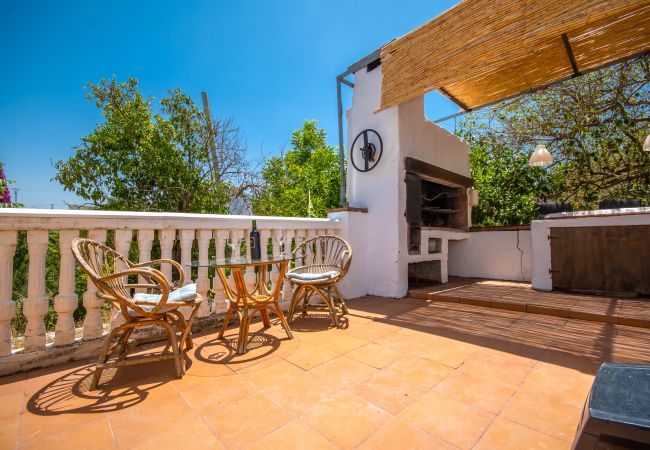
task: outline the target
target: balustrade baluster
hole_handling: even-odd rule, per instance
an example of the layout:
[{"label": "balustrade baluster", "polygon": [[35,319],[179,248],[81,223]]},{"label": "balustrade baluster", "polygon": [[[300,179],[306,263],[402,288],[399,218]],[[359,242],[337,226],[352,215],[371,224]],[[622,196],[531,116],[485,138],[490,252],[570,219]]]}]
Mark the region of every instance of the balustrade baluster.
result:
[{"label": "balustrade baluster", "polygon": [[[220,279],[216,279],[214,286],[215,294],[214,298],[213,311],[218,314],[225,313],[229,306],[226,301],[225,297],[224,288]],[[217,260],[221,260],[225,259],[225,247],[229,234],[229,230],[216,230],[214,234],[215,236],[216,258]]]},{"label": "balustrade baluster", "polygon": [[[128,257],[133,237],[133,232],[129,229],[119,229],[115,231],[115,251],[127,258]],[[111,327],[114,328],[123,324],[125,320],[119,309],[113,307],[113,315],[111,321]],[[116,265],[117,270],[126,270],[127,268],[125,264],[117,260]]]},{"label": "balustrade baluster", "polygon": [[[96,297],[97,289],[92,281],[88,278],[86,290],[83,295],[83,304],[86,310],[86,314],[84,319],[83,334],[84,340],[96,339],[103,335],[103,327],[101,315],[101,308],[103,304],[103,300]],[[90,230],[88,233],[88,238],[102,243],[106,242],[106,230]]]},{"label": "balustrade baluster", "polygon": [[[139,253],[139,262],[144,262],[152,260],[151,253],[153,244],[154,234],[154,229],[143,229],[137,231],[137,238]],[[138,283],[143,284],[148,283],[146,279],[139,275],[138,279]],[[146,292],[146,289],[142,288],[139,288],[135,291],[140,292]]]},{"label": "balustrade baluster", "polygon": [[55,345],[66,345],[74,343],[75,337],[75,327],[73,314],[78,305],[78,300],[75,290],[75,262],[72,253],[71,243],[78,235],[78,230],[60,230],[59,235],[60,261],[59,284],[59,293],[55,296],[54,303],[54,308],[57,313],[57,321],[55,329]]},{"label": "balustrade baluster", "polygon": [[209,315],[210,312],[208,302],[208,291],[210,288],[210,281],[208,277],[208,269],[207,265],[209,261],[208,253],[211,239],[212,239],[212,230],[207,230],[203,229],[197,231],[197,236],[199,252],[199,262],[202,266],[197,269],[197,279],[196,281],[198,294],[202,296],[203,301],[199,309],[198,317],[203,317]]},{"label": "balustrade baluster", "polygon": [[[305,238],[305,230],[301,229],[299,229],[295,231],[295,243],[297,249],[303,242]],[[303,261],[302,252],[299,252],[298,254],[295,262],[296,266],[301,266],[304,264]]]},{"label": "balustrade baluster", "polygon": [[28,296],[24,299],[23,306],[23,310],[27,320],[24,344],[26,352],[44,349],[46,344],[46,331],[44,321],[44,317],[48,310],[48,300],[45,290],[45,261],[48,248],[48,231],[32,230],[27,232],[27,242],[29,257],[28,280]]},{"label": "balustrade baluster", "polygon": [[194,240],[195,234],[195,230],[181,230],[180,233],[181,259],[181,263],[183,267],[185,277],[184,284],[192,283],[191,276],[191,266],[190,268],[191,261],[192,245]]},{"label": "balustrade baluster", "polygon": [[[173,259],[173,248],[176,236],[176,230],[172,229],[165,229],[159,231],[159,237],[161,252],[161,259]],[[172,278],[173,274],[172,266],[168,264],[161,264],[161,271],[169,281],[172,282]]]},{"label": "balustrade baluster", "polygon": [[11,321],[15,314],[16,306],[12,298],[13,278],[13,260],[17,243],[17,231],[0,231],[0,356],[10,355],[12,350]]}]

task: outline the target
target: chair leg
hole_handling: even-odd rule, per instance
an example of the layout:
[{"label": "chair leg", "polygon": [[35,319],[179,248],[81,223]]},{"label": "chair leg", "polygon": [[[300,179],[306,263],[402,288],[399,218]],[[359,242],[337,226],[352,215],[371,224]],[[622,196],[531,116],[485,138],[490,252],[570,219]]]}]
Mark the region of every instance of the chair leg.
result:
[{"label": "chair leg", "polygon": [[192,332],[192,326],[195,319],[198,313],[199,309],[200,303],[197,303],[193,308],[189,319],[185,322],[185,327],[181,334],[181,338],[179,342],[181,353],[183,345],[185,345],[185,349],[189,350],[193,348]]},{"label": "chair leg", "polygon": [[334,285],[333,287],[335,291],[337,298],[338,298],[341,305],[342,313],[345,315],[349,314],[345,301],[339,290],[337,285]]},{"label": "chair leg", "polygon": [[227,312],[223,323],[220,331],[217,338],[222,339],[233,313],[236,309],[235,303],[231,302],[230,306]]},{"label": "chair leg", "polygon": [[293,339],[293,335],[291,331],[287,321],[285,318],[277,301],[276,301],[274,302],[273,303],[273,309],[279,319],[281,324],[290,340]]},{"label": "chair leg", "polygon": [[333,302],[333,301],[329,295],[326,296],[320,289],[316,289],[316,291],[323,300],[328,307],[330,312],[330,315],[332,320],[333,326],[338,328],[339,324],[337,310]]},{"label": "chair leg", "polygon": [[89,390],[93,391],[97,388],[101,375],[103,371],[103,367],[106,362],[108,358],[108,352],[111,345],[113,339],[120,332],[122,327],[118,327],[110,332],[105,341],[103,345],[97,361],[94,373],[91,382]]},{"label": "chair leg", "polygon": [[247,345],[249,326],[250,320],[247,307],[245,307],[239,312],[240,320],[240,328],[238,338],[238,343],[237,354],[243,354],[247,352]]},{"label": "chair leg", "polygon": [[298,285],[298,286],[293,293],[288,313],[287,318],[288,323],[293,321],[293,316],[295,313],[296,308],[300,298],[303,287],[302,285]]},{"label": "chair leg", "polygon": [[158,324],[162,327],[168,332],[168,336],[169,340],[174,356],[176,375],[179,379],[183,376],[184,372],[184,363],[183,356],[179,350],[179,346],[175,330],[165,319]]}]

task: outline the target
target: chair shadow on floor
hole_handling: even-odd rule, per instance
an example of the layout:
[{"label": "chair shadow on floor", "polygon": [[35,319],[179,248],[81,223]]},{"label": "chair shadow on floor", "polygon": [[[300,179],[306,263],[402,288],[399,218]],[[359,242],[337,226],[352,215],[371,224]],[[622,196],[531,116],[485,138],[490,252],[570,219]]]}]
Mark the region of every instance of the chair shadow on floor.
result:
[{"label": "chair shadow on floor", "polygon": [[[98,388],[93,391],[89,390],[90,384],[95,368],[95,364],[87,364],[73,369],[46,384],[32,395],[27,402],[27,410],[32,414],[44,416],[50,416],[66,414],[82,414],[105,413],[113,412],[132,407],[146,400],[152,392],[174,379],[174,368],[173,361],[167,360],[134,367],[125,367],[118,369],[106,369],[102,375]],[[56,366],[52,371],[57,371]]]},{"label": "chair shadow on floor", "polygon": [[[322,332],[335,328],[333,327],[331,317],[328,312],[315,312],[311,311],[306,315],[301,315],[299,312],[295,315],[291,323],[289,324],[292,331],[307,333],[316,332]],[[349,322],[346,316],[339,316],[339,329],[347,329],[349,326]]]},{"label": "chair shadow on floor", "polygon": [[192,355],[191,360],[187,362],[187,368],[189,372],[193,364],[193,360],[202,363],[235,365],[240,364],[249,364],[268,357],[275,353],[280,349],[283,342],[288,340],[287,336],[281,337],[271,334],[273,328],[281,326],[273,321],[271,328],[251,331],[248,338],[247,353],[241,354],[237,353],[238,326],[228,328],[224,337],[220,339],[216,337],[216,333],[208,340],[199,344],[191,351]]}]

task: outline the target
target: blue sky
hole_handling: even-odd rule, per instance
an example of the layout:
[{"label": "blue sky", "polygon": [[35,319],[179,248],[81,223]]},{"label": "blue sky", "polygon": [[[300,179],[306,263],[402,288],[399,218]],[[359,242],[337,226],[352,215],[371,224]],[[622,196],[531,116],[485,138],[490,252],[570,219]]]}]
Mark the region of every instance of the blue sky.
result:
[{"label": "blue sky", "polygon": [[[4,162],[7,175],[19,190],[19,201],[30,207],[65,208],[64,201],[74,202],[76,197],[51,180],[55,173],[51,161],[68,158],[82,136],[92,132],[100,117],[94,104],[84,98],[85,83],[112,77],[122,80],[132,76],[140,80],[140,91],[160,99],[169,88],[180,87],[200,104],[200,91],[208,91],[214,116],[233,116],[244,133],[251,157],[278,153],[283,146],[288,148],[291,132],[300,127],[304,119],[315,119],[327,130],[329,143],[336,145],[336,98],[335,77],[349,65],[392,39],[404,34],[451,7],[456,1],[413,1],[396,2],[391,0],[335,1],[298,0],[294,1],[138,1],[32,2],[4,0],[0,3],[0,54],[4,65],[0,73],[0,161]],[[427,115],[433,119],[455,112],[457,107],[434,94],[427,97]],[[348,106],[350,89],[344,87]]]}]

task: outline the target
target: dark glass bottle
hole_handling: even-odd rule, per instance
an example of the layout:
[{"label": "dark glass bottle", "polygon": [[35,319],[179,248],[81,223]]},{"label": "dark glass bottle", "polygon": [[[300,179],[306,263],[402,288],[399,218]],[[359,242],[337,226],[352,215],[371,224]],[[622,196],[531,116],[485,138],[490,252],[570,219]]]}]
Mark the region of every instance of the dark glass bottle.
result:
[{"label": "dark glass bottle", "polygon": [[260,234],[256,227],[256,222],[257,221],[253,220],[252,225],[252,229],[250,233],[249,239],[249,243],[251,251],[251,259],[261,259],[261,243]]}]

